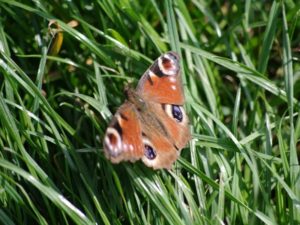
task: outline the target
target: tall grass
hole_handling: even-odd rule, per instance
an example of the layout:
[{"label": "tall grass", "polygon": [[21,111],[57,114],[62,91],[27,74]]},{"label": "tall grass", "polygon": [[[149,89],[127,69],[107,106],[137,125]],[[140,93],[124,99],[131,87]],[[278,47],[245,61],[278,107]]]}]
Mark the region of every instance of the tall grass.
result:
[{"label": "tall grass", "polygon": [[[2,224],[238,224],[300,224],[300,178],[299,155],[300,120],[299,114],[300,84],[299,47],[300,35],[299,14],[300,4],[295,1],[198,1],[194,0],[136,1],[100,0],[92,1],[28,1],[0,0],[0,219]],[[102,141],[105,130],[112,115],[124,100],[123,90],[127,83],[134,85],[154,59],[167,50],[177,51],[181,57],[181,65],[188,111],[193,137],[172,170],[152,171],[141,163],[112,165],[103,155]]]}]

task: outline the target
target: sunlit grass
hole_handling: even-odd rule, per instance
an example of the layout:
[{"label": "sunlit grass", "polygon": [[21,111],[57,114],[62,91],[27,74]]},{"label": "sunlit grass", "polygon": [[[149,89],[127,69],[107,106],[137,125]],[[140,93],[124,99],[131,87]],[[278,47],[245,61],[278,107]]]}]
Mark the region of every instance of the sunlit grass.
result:
[{"label": "sunlit grass", "polygon": [[[0,169],[0,223],[7,224],[223,224],[300,224],[300,184],[299,151],[300,124],[299,109],[300,91],[298,54],[299,42],[299,3],[291,1],[281,2],[240,1],[218,2],[170,0],[160,1],[125,1],[99,0],[88,3],[84,1],[16,1],[0,0]],[[102,138],[112,115],[125,99],[123,89],[130,82],[133,87],[155,57],[169,50],[177,51],[180,57],[186,100],[186,108],[189,115],[193,138],[184,150],[172,170],[152,171],[141,163],[112,165],[104,156],[102,149]]]}]

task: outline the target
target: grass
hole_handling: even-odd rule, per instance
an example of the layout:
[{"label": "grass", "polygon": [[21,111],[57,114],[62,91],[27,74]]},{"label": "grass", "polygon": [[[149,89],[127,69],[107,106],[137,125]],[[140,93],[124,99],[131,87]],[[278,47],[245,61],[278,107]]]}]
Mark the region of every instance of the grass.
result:
[{"label": "grass", "polygon": [[[8,225],[19,224],[251,224],[300,224],[300,190],[299,143],[300,131],[299,102],[300,96],[299,35],[300,29],[299,20],[300,4],[293,0],[268,2],[256,1],[184,1],[180,0],[150,1],[119,1],[115,0],[77,1],[28,1],[0,0],[0,205],[0,223]],[[153,171],[140,163],[123,163],[114,166],[104,157],[102,145],[103,135],[112,115],[124,100],[123,90],[127,83],[135,84],[154,59],[167,50],[175,50],[181,57],[181,65],[186,98],[186,107],[190,120],[193,137],[172,170]]]}]

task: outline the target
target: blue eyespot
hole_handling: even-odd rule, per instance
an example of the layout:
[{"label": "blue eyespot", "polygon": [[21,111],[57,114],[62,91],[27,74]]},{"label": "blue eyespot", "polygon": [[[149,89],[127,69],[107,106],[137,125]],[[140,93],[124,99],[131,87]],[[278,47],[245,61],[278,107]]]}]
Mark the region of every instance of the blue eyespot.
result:
[{"label": "blue eyespot", "polygon": [[183,118],[183,114],[179,106],[177,105],[172,105],[172,112],[173,118],[175,118],[178,122],[182,122]]},{"label": "blue eyespot", "polygon": [[150,146],[149,145],[145,145],[144,153],[147,158],[151,160],[155,159],[156,157],[156,153],[154,149]]}]

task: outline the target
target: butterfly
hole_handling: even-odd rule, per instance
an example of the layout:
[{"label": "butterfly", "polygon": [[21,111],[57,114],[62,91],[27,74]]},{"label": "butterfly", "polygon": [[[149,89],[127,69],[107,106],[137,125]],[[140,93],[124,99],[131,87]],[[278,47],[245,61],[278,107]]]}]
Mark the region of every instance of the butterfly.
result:
[{"label": "butterfly", "polygon": [[141,159],[144,164],[155,169],[170,169],[180,154],[180,152],[191,138],[188,124],[190,123],[183,107],[185,101],[180,73],[179,56],[174,52],[167,52],[159,57],[145,72],[139,81],[136,90],[129,88],[126,91],[127,99],[123,105],[118,109],[107,129],[105,134],[103,143],[105,156],[113,163],[118,163],[122,161],[129,161],[134,162]]}]

